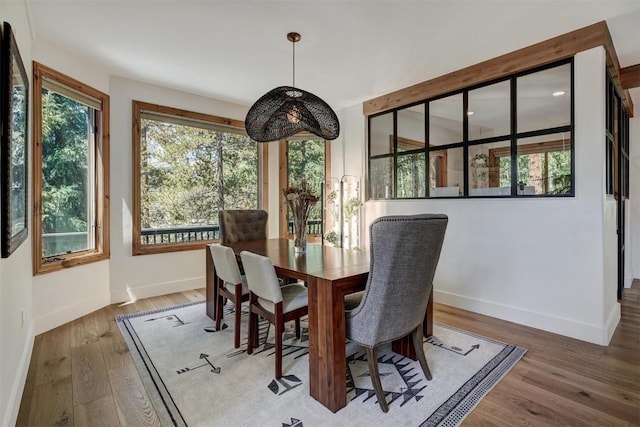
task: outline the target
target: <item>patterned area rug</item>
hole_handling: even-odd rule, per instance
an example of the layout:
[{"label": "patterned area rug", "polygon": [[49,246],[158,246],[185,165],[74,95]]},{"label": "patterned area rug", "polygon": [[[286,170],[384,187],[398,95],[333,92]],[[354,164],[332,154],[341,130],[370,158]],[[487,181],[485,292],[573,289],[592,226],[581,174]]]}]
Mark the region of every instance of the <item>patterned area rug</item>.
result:
[{"label": "patterned area rug", "polygon": [[292,328],[286,330],[283,351],[283,378],[274,380],[273,333],[267,322],[260,324],[260,347],[251,355],[246,354],[247,316],[244,312],[241,349],[233,349],[233,318],[231,306],[225,306],[224,327],[215,332],[215,323],[206,316],[204,303],[200,302],[156,311],[120,316],[116,319],[155,407],[165,426],[280,426],[284,427],[339,426],[458,426],[464,418],[525,353],[526,349],[493,340],[441,324],[434,324],[434,335],[424,341],[425,353],[434,378],[427,382],[418,363],[391,352],[390,346],[379,349],[379,369],[390,410],[386,415],[380,409],[369,377],[365,350],[351,343],[347,344],[347,406],[334,414],[309,396],[308,377],[308,345],[305,324],[303,320],[303,336],[298,341]]}]

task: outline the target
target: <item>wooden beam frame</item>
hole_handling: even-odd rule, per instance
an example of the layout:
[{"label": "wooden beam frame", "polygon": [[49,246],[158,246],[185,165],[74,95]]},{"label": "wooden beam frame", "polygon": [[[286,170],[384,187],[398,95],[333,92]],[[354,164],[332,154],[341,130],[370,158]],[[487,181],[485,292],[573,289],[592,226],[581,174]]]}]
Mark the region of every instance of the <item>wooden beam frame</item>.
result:
[{"label": "wooden beam frame", "polygon": [[633,88],[640,87],[640,64],[635,65],[623,68],[620,70],[621,84],[623,89],[626,90]]},{"label": "wooden beam frame", "polygon": [[450,73],[421,83],[374,98],[363,103],[363,114],[368,116],[428,99],[464,88],[509,76],[516,73],[571,57],[580,52],[599,46],[603,46],[606,52],[607,64],[617,88],[623,95],[623,103],[629,116],[633,116],[633,106],[629,93],[621,86],[620,66],[606,22],[602,21],[547,40]]}]

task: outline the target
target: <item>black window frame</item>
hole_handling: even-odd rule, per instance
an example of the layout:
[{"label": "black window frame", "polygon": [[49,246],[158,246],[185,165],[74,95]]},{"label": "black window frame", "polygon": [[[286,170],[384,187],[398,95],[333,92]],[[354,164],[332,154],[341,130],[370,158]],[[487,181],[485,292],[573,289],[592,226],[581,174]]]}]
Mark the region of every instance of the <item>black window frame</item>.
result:
[{"label": "black window frame", "polygon": [[[574,57],[565,59],[526,70],[503,77],[453,91],[367,116],[367,200],[463,199],[472,198],[522,198],[575,197],[576,180],[575,173],[575,104]],[[517,169],[517,143],[519,139],[538,136],[550,135],[557,133],[570,133],[571,181],[569,192],[560,194],[518,194]],[[517,78],[561,66],[570,64],[570,123],[566,125],[517,133]],[[510,140],[511,156],[511,193],[507,195],[469,195],[469,147],[506,140]],[[468,101],[470,91],[506,81],[510,81],[510,133],[486,138],[469,140]],[[459,94],[463,94],[463,141],[434,146],[430,146],[429,123],[429,107],[431,102]],[[430,191],[430,152],[449,150],[456,148],[463,148],[463,169],[462,196],[431,196]],[[425,197],[398,197],[398,155],[421,153],[425,152]],[[425,147],[413,150],[398,152],[398,144],[397,112],[424,103],[425,139]],[[393,114],[393,152],[371,156],[371,120],[386,114]],[[371,170],[372,160],[391,158],[393,162],[393,181],[389,197],[373,197]]]}]

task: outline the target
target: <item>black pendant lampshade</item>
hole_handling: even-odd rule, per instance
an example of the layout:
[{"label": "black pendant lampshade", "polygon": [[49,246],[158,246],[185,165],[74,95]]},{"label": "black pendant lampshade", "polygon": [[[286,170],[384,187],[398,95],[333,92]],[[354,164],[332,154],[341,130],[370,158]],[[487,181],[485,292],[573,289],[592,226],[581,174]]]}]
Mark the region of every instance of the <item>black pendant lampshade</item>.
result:
[{"label": "black pendant lampshade", "polygon": [[[260,142],[268,142],[283,139],[302,131],[307,131],[327,140],[332,140],[338,137],[340,129],[339,121],[335,113],[327,103],[312,93],[290,86],[281,86],[270,91],[258,99],[250,109],[245,120],[245,127],[248,134],[253,140]],[[299,41],[301,37],[298,33],[289,33],[286,38],[294,44],[294,86],[295,84],[295,42]]]}]

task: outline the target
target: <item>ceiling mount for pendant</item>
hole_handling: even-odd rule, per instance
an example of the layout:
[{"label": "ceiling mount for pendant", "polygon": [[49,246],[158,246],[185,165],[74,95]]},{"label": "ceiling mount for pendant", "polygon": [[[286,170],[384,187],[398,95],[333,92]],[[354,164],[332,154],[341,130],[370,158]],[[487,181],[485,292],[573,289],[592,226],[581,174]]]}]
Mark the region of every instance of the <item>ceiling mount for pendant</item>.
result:
[{"label": "ceiling mount for pendant", "polygon": [[245,127],[249,136],[259,142],[266,142],[283,139],[302,131],[307,131],[327,140],[333,140],[339,136],[339,122],[335,113],[328,104],[314,94],[295,87],[295,43],[301,40],[301,35],[296,32],[289,32],[286,39],[293,44],[293,86],[284,86],[278,87],[268,92],[256,101],[247,114],[245,121]]},{"label": "ceiling mount for pendant", "polygon": [[287,34],[287,40],[288,40],[293,43],[295,43],[301,40],[301,36],[299,33],[295,32],[291,32]]}]

